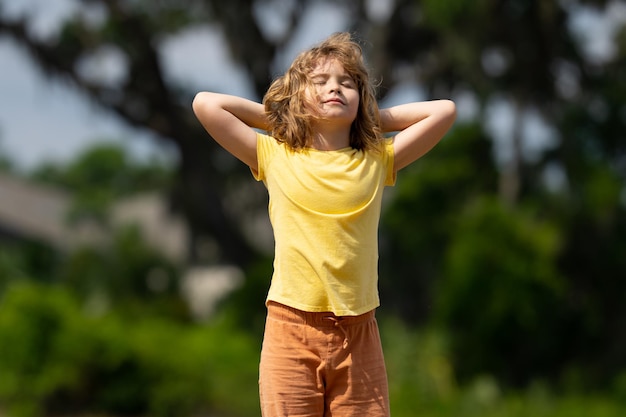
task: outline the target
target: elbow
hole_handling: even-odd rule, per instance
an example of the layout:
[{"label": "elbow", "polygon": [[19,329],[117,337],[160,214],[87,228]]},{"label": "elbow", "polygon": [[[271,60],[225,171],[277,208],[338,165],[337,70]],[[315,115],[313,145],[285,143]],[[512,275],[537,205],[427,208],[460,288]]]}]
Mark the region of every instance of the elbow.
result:
[{"label": "elbow", "polygon": [[211,125],[215,123],[216,109],[215,105],[216,103],[213,93],[207,92],[198,92],[192,101],[192,109],[195,116],[202,126],[206,129]]},{"label": "elbow", "polygon": [[444,107],[443,111],[448,119],[453,123],[456,118],[457,114],[456,105],[454,101],[450,100],[443,100]]},{"label": "elbow", "polygon": [[456,105],[452,100],[442,100],[441,103],[442,108],[441,109],[441,115],[442,119],[446,125],[446,130],[452,127],[455,121],[457,116],[457,112]]},{"label": "elbow", "polygon": [[205,126],[209,123],[211,123],[216,111],[220,107],[219,96],[211,92],[198,92],[192,101],[192,110],[199,121]]},{"label": "elbow", "polygon": [[201,92],[197,93],[192,101],[192,109],[196,115],[198,113],[205,103],[206,103],[208,94],[207,92]]}]

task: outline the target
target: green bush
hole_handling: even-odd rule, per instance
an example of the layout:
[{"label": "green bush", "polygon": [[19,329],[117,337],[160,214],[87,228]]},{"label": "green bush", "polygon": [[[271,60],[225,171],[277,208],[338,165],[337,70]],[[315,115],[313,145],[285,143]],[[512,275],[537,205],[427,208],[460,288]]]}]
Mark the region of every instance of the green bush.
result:
[{"label": "green bush", "polygon": [[32,279],[37,276],[42,282],[50,282],[55,276],[49,272],[56,269],[60,263],[61,257],[58,252],[46,245],[38,242],[25,240],[19,242],[15,241],[11,242],[0,242],[0,294],[11,281],[19,280]]},{"label": "green bush", "polygon": [[436,286],[436,301],[434,305],[434,319],[451,331],[455,367],[462,378],[488,373],[495,374],[502,383],[525,384],[533,378],[559,376],[569,330],[563,319],[567,285],[556,267],[560,244],[558,229],[549,223],[540,221],[530,213],[507,207],[496,199],[480,199],[466,209],[458,223],[459,227],[448,249],[445,264],[445,276]]},{"label": "green bush", "polygon": [[416,163],[403,170],[395,186],[386,191],[387,202],[384,206],[380,226],[380,290],[386,311],[393,312],[412,325],[425,325],[431,320],[433,299],[436,293],[433,287],[442,278],[445,253],[456,232],[459,214],[462,208],[481,195],[490,195],[497,190],[497,171],[492,161],[491,140],[478,124],[460,124],[436,147],[436,152],[430,153]]},{"label": "green bush", "polygon": [[389,386],[392,415],[397,416],[403,416],[426,415],[435,410],[441,413],[447,408],[459,393],[449,352],[448,339],[443,332],[432,330],[419,330],[411,329],[397,319],[384,318],[379,319],[389,381]]},{"label": "green bush", "polygon": [[[226,315],[206,325],[191,324],[151,317],[129,318],[113,311],[105,315],[90,315],[72,293],[58,287],[22,281],[12,283],[0,297],[0,409],[11,417],[31,417],[48,415],[89,414],[125,416],[178,417],[213,414],[240,416],[258,416],[257,378],[260,340],[240,331]],[[559,397],[545,384],[532,384],[527,390],[507,392],[488,374],[473,378],[463,385],[457,382],[451,358],[451,340],[445,332],[435,329],[414,330],[394,319],[381,318],[381,331],[389,375],[392,412],[395,417],[431,416],[444,417],[535,417],[615,417],[624,415],[626,404],[623,400],[624,377],[616,379],[613,395],[579,395],[573,392]]]},{"label": "green bush", "polygon": [[25,282],[11,284],[0,301],[0,407],[15,417],[31,417],[54,413],[87,412],[120,415],[185,416],[205,410],[221,409],[244,415],[254,413],[258,407],[257,386],[258,343],[253,342],[245,335],[218,323],[209,326],[187,325],[161,319],[129,319],[112,313],[102,316],[89,316],[74,297],[60,288]]},{"label": "green bush", "polygon": [[464,384],[457,381],[451,355],[450,337],[443,330],[434,328],[417,330],[409,327],[394,319],[379,319],[389,379],[391,414],[395,417],[615,417],[626,415],[625,376],[616,379],[614,392],[582,393],[573,391],[559,394],[547,384],[535,380],[522,390],[514,390],[503,388],[496,378],[488,374],[476,375]]},{"label": "green bush", "polygon": [[101,247],[84,246],[77,249],[68,255],[57,273],[59,283],[74,291],[82,298],[91,298],[98,297],[114,308],[123,309],[129,314],[145,315],[147,310],[182,319],[188,318],[188,310],[180,296],[179,283],[180,267],[165,258],[144,239],[138,227],[128,226],[116,230],[110,243]]}]

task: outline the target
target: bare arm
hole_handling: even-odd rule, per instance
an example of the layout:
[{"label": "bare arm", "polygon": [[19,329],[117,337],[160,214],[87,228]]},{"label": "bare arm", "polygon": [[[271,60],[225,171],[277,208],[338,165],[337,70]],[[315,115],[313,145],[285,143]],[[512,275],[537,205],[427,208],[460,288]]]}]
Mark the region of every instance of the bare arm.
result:
[{"label": "bare arm", "polygon": [[452,125],[456,117],[456,106],[451,100],[435,100],[431,101],[409,103],[380,110],[381,126],[384,132],[397,132],[394,141],[394,167],[396,171],[402,169],[421,157],[435,146]]},{"label": "bare arm", "polygon": [[224,148],[233,155],[245,163],[253,169],[257,169],[257,142],[255,128],[266,130],[267,126],[263,105],[259,103],[235,96],[208,92],[200,92],[195,97],[192,105],[194,113],[207,132]]}]

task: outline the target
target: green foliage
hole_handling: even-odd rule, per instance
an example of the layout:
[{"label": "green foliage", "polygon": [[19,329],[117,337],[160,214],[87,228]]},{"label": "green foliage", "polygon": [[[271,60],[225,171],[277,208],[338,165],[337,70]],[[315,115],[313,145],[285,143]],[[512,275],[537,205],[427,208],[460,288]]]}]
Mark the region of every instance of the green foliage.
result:
[{"label": "green foliage", "polygon": [[123,310],[130,315],[137,314],[144,315],[149,311],[155,314],[186,320],[190,317],[188,309],[180,294],[179,283],[181,272],[180,267],[167,259],[145,241],[136,227],[125,227],[114,232],[110,242],[97,246],[85,246],[64,254],[42,244],[27,241],[0,246],[0,295],[14,281],[29,281],[58,284],[85,300],[95,311],[105,311],[110,308]]},{"label": "green foliage", "polygon": [[62,261],[61,256],[53,249],[41,243],[37,242],[24,240],[25,241],[0,244],[0,294],[9,283],[16,280],[32,279],[34,277],[38,277],[43,281],[50,280],[51,276],[50,271],[55,270]]},{"label": "green foliage", "polygon": [[8,173],[13,172],[14,168],[13,164],[9,158],[5,156],[0,153],[0,173]]},{"label": "green foliage", "polygon": [[459,388],[455,378],[453,365],[450,359],[448,341],[443,332],[439,331],[423,329],[419,331],[408,327],[396,319],[390,318],[379,319],[389,381],[390,398],[393,415],[423,415],[433,410],[443,408],[457,396]]},{"label": "green foliage", "polygon": [[601,394],[584,394],[574,391],[555,392],[546,384],[537,379],[525,389],[513,390],[504,388],[495,377],[487,373],[477,374],[464,383],[457,381],[452,353],[452,339],[445,330],[432,327],[416,330],[394,319],[379,319],[389,379],[391,410],[394,417],[413,417],[417,415],[428,417],[573,417],[617,417],[626,413],[626,397],[620,397],[626,380],[623,376],[615,381],[615,391]]},{"label": "green foliage", "polygon": [[491,159],[491,147],[489,139],[478,124],[458,125],[450,135],[437,146],[436,150],[401,172],[396,186],[388,190],[389,196],[381,221],[380,290],[386,307],[400,314],[403,319],[416,323],[423,323],[430,314],[433,282],[439,279],[447,245],[456,229],[458,213],[464,205],[481,195],[494,193],[496,188],[496,172]]},{"label": "green foliage", "polygon": [[530,375],[544,375],[553,371],[564,346],[565,339],[559,338],[563,305],[565,298],[565,284],[556,267],[556,261],[560,247],[558,229],[546,222],[539,221],[531,214],[503,206],[497,199],[481,199],[460,214],[457,230],[450,244],[445,261],[445,276],[437,285],[434,318],[453,331],[456,370],[464,377],[480,372],[491,372],[506,381],[515,383],[528,380]]},{"label": "green foliage", "polygon": [[66,368],[62,360],[55,362],[49,372],[41,372],[48,362],[48,358],[60,355],[55,348],[58,340],[58,332],[62,326],[72,326],[81,316],[67,295],[60,292],[50,292],[43,294],[27,284],[14,284],[2,296],[0,307],[0,378],[0,402],[5,404],[12,415],[21,416],[39,415],[44,401],[55,389],[68,387],[75,383],[75,371]]},{"label": "green foliage", "polygon": [[220,304],[220,315],[226,317],[233,322],[236,326],[246,330],[261,338],[264,328],[266,311],[265,302],[273,270],[272,258],[262,258],[256,263],[250,266],[245,272],[245,280],[243,286],[229,294]]},{"label": "green foliage", "polygon": [[[258,415],[257,378],[260,340],[236,328],[230,320],[218,320],[206,325],[186,324],[150,317],[129,319],[114,312],[106,315],[89,315],[76,297],[59,287],[24,282],[13,284],[0,298],[0,340],[12,343],[0,343],[0,406],[14,417],[75,414],[176,416],[180,417],[215,413],[239,416]],[[535,383],[525,390],[508,392],[487,374],[473,378],[463,385],[456,381],[450,350],[450,339],[444,331],[433,329],[415,330],[394,319],[382,318],[380,324],[389,377],[393,416],[481,417],[554,416],[616,417],[624,414],[626,402],[619,402],[619,393],[623,393],[623,377],[615,382],[616,401],[605,395],[557,395],[544,384]]]},{"label": "green foliage", "polygon": [[37,284],[13,284],[0,300],[0,340],[9,342],[0,344],[0,405],[15,417],[28,417],[57,413],[89,412],[122,415],[185,416],[204,410],[226,409],[243,415],[253,413],[257,407],[256,394],[256,369],[259,351],[245,334],[216,323],[211,326],[187,325],[156,318],[130,319],[113,313],[102,316],[87,315],[77,299],[61,288]]},{"label": "green foliage", "polygon": [[152,160],[142,163],[132,159],[122,147],[115,145],[104,144],[91,147],[77,157],[67,166],[51,164],[46,164],[36,169],[31,176],[34,180],[57,186],[71,191],[74,197],[74,206],[70,214],[70,220],[77,220],[85,218],[90,218],[106,224],[108,210],[113,202],[119,199],[142,191],[155,190],[166,190],[171,184],[173,174],[170,168],[166,166],[160,161]]},{"label": "green foliage", "polygon": [[568,300],[569,314],[576,324],[569,336],[570,345],[568,350],[576,359],[579,374],[578,385],[589,388],[601,386],[606,387],[626,365],[626,358],[623,354],[626,349],[625,327],[626,307],[626,283],[624,279],[626,268],[626,210],[624,207],[613,208],[604,206],[603,210],[583,211],[573,203],[573,210],[563,220],[568,226],[564,235],[565,248],[559,259],[559,265],[568,279],[569,289]]},{"label": "green foliage", "polygon": [[14,164],[13,164],[9,154],[5,150],[1,143],[2,135],[1,125],[0,127],[0,173],[11,173],[14,169]]},{"label": "green foliage", "polygon": [[621,191],[624,185],[615,171],[605,166],[590,167],[590,169],[580,185],[582,193],[582,199],[581,203],[584,204],[584,210],[600,225],[608,225],[614,223],[616,216],[619,216],[621,201]]},{"label": "green foliage", "polygon": [[[386,91],[408,78],[420,80],[432,96],[450,96],[457,91],[475,98],[479,109],[475,125],[458,125],[433,152],[401,173],[381,223],[381,290],[385,312],[398,313],[404,324],[390,323],[386,345],[395,415],[480,416],[624,416],[626,330],[626,218],[624,198],[624,98],[626,93],[625,30],[617,31],[616,55],[605,62],[585,56],[570,24],[576,12],[593,3],[602,13],[611,2],[425,0],[396,3],[387,23],[367,22],[363,7],[354,8],[352,26],[370,34]],[[223,202],[236,203],[225,189],[249,174],[242,165],[222,163],[220,151],[189,113],[190,92],[164,75],[157,61],[159,41],[194,22],[218,21],[237,64],[247,67],[260,97],[286,41],[297,27],[305,1],[296,1],[283,36],[267,40],[255,13],[239,13],[237,2],[153,2],[142,0],[121,8],[102,1],[104,20],[86,26],[81,13],[73,14],[58,39],[39,40],[11,17],[1,17],[7,35],[22,43],[47,73],[84,79],[72,69],[93,50],[103,46],[121,51],[128,62],[128,74],[119,85],[83,84],[84,92],[125,120],[175,144],[181,156],[175,203],[184,209],[197,237],[211,236],[241,266],[249,266],[247,284],[221,307],[219,328],[199,329],[184,320],[183,306],[176,295],[176,271],[150,251],[135,232],[123,231],[104,249],[83,249],[63,259],[43,246],[22,245],[0,248],[1,351],[18,362],[0,361],[0,400],[22,415],[36,413],[35,408],[58,409],[59,404],[129,413],[135,409],[166,416],[176,407],[184,414],[202,396],[193,389],[206,384],[193,365],[204,366],[198,350],[218,359],[206,366],[220,383],[209,383],[209,403],[243,415],[255,413],[247,402],[256,397],[253,356],[239,329],[259,333],[271,265],[267,259],[251,267],[236,229],[224,224]],[[73,218],[92,218],[106,224],[108,207],[116,198],[146,189],[166,189],[172,181],[168,168],[150,167],[143,173],[121,151],[104,147],[65,167],[47,166],[34,176],[77,192]],[[538,158],[526,158],[521,149],[512,149],[520,161],[518,207],[504,207],[494,198],[501,173],[495,167],[481,111],[496,99],[511,100],[517,113],[538,111],[559,136],[554,148],[538,151]],[[545,189],[542,176],[546,163],[561,169],[565,184],[556,192]],[[14,294],[29,280],[62,284],[63,289],[38,286],[39,297]],[[621,403],[602,395],[580,393],[589,388],[610,390]],[[10,314],[4,302],[29,297],[28,305],[10,301],[20,314]],[[506,393],[507,383],[525,382],[525,391]],[[552,383],[565,387],[565,396],[559,398],[549,388]],[[12,349],[9,337],[27,344]],[[173,351],[192,352],[185,358],[174,357]],[[12,167],[0,155],[0,170]],[[207,334],[221,341],[207,346]],[[33,363],[45,370],[41,375],[33,373]],[[176,318],[175,324],[162,321],[164,316]],[[403,326],[420,324],[427,331]],[[83,379],[82,368],[94,371]],[[547,384],[532,382],[540,376]]]},{"label": "green foliage", "polygon": [[187,309],[180,297],[179,285],[180,273],[179,267],[166,259],[143,239],[137,227],[126,227],[116,231],[110,244],[97,247],[83,247],[68,255],[58,270],[58,282],[62,283],[84,298],[103,301],[108,305],[123,309],[129,314],[145,314],[147,308],[156,313],[166,313],[172,317],[186,317]]},{"label": "green foliage", "polygon": [[[487,138],[477,127],[460,125],[430,154],[402,172],[397,185],[391,192],[381,224],[380,289],[385,311],[397,312],[405,322],[424,325],[435,323],[451,332],[451,353],[456,374],[465,382],[484,371],[493,375],[503,384],[526,385],[536,376],[568,386],[572,384],[589,389],[610,384],[618,369],[626,364],[619,353],[626,349],[626,338],[616,336],[624,333],[626,282],[622,278],[626,269],[626,222],[619,171],[613,166],[598,164],[601,151],[577,152],[572,160],[571,184],[555,192],[543,190],[524,195],[518,206],[506,207],[495,197],[497,172],[493,165]],[[582,146],[589,140],[580,133],[575,133]],[[572,379],[573,374],[587,375]]]},{"label": "green foliage", "polygon": [[486,5],[484,0],[424,0],[422,4],[426,24],[432,25],[438,29],[443,31],[449,29],[451,25],[458,23],[461,20],[465,21],[469,19],[475,20],[485,14]]}]

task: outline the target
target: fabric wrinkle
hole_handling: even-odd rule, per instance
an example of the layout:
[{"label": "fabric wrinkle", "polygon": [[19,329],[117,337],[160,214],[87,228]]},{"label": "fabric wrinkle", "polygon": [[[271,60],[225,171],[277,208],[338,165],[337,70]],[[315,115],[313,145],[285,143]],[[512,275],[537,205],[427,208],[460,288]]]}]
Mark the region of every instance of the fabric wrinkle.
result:
[{"label": "fabric wrinkle", "polygon": [[259,386],[261,397],[261,408],[263,417],[284,417],[289,416],[312,417],[351,417],[356,416],[389,417],[388,386],[382,349],[374,310],[359,316],[338,316],[330,312],[307,312],[274,302],[269,302],[267,319],[259,372]]},{"label": "fabric wrinkle", "polygon": [[344,337],[344,339],[342,343],[342,349],[344,349],[345,350],[348,346],[349,341],[348,338],[348,334],[345,328],[343,327],[341,318],[339,318],[335,316],[328,316],[324,318],[333,322],[335,327],[339,329],[342,333]]}]

